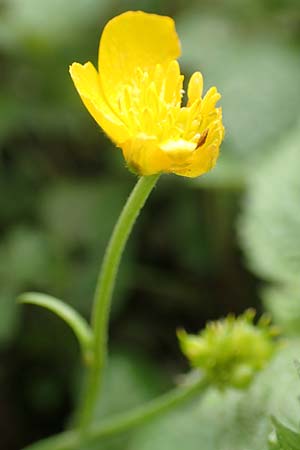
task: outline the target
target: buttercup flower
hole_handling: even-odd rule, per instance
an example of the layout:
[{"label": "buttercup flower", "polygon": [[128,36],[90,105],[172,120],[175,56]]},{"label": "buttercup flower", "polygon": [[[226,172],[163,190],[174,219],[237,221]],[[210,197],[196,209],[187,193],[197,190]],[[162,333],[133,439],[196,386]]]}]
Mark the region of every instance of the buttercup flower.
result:
[{"label": "buttercup flower", "polygon": [[176,174],[189,177],[196,177],[208,171],[215,165],[224,133],[221,108],[215,106],[220,97],[215,87],[210,88],[202,99],[203,79],[200,72],[195,72],[190,79],[187,91],[187,106],[181,106],[183,92],[183,79],[177,59],[180,55],[180,43],[175,30],[174,21],[168,17],[136,11],[129,11],[110,20],[105,27],[100,42],[99,51],[98,72],[90,61],[85,64],[73,63],[69,69],[77,90],[89,112],[104,131],[116,145],[121,148],[129,168],[141,175],[150,175],[163,172]]}]

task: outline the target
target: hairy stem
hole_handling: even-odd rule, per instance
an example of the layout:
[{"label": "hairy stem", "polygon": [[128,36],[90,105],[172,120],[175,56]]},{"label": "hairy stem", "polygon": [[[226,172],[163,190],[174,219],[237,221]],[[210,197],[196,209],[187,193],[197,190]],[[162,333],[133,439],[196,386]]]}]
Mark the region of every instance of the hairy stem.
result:
[{"label": "hairy stem", "polygon": [[94,355],[93,362],[89,370],[87,377],[86,384],[79,410],[79,426],[83,432],[90,424],[92,420],[95,404],[102,386],[104,365],[106,361],[109,317],[112,295],[118,269],[123,251],[134,224],[146,200],[157,182],[159,175],[141,177],[136,184],[123,209],[113,231],[111,238],[108,244],[101,269],[99,275],[97,283],[92,314],[92,327],[94,335]]},{"label": "hairy stem", "polygon": [[102,438],[106,438],[135,428],[183,404],[190,399],[204,392],[209,385],[209,383],[204,377],[190,384],[178,387],[143,405],[135,408],[131,411],[127,413],[121,413],[116,415],[111,418],[104,419],[100,425],[95,424],[88,429],[83,437],[78,431],[68,431],[26,447],[24,450],[77,450],[83,443],[91,443],[100,441]]}]

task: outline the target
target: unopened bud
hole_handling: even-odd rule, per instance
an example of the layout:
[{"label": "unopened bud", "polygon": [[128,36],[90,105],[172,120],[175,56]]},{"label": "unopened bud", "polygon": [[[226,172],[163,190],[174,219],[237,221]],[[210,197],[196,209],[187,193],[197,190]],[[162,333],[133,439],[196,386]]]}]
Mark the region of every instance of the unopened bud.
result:
[{"label": "unopened bud", "polygon": [[269,318],[263,316],[256,325],[252,324],[255,314],[254,310],[249,310],[237,318],[231,315],[224,319],[214,322],[208,323],[204,330],[197,335],[192,335],[188,334],[183,330],[177,331],[181,349],[184,354],[188,359],[193,367],[201,370],[212,383],[222,387],[232,386],[236,388],[246,388],[252,381],[256,373],[265,367],[273,355],[278,344],[274,340],[274,335],[279,333],[270,324]]}]

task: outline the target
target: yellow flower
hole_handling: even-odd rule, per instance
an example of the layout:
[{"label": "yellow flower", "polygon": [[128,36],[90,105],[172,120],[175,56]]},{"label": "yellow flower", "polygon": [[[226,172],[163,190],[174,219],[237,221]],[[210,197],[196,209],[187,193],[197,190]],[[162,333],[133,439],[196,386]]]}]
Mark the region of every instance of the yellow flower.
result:
[{"label": "yellow flower", "polygon": [[187,93],[187,106],[181,106],[183,92],[183,79],[177,59],[180,55],[180,45],[173,20],[168,17],[145,13],[141,11],[129,11],[110,20],[105,27],[100,42],[99,50],[98,73],[90,61],[85,64],[73,63],[69,69],[77,90],[89,112],[104,131],[117,146],[121,148],[128,167],[141,175],[149,175],[164,172],[190,177],[198,176],[208,171],[215,165],[224,133],[221,108],[215,106],[220,97],[215,87],[210,88],[202,99],[203,79],[200,72],[195,72],[189,81]]}]

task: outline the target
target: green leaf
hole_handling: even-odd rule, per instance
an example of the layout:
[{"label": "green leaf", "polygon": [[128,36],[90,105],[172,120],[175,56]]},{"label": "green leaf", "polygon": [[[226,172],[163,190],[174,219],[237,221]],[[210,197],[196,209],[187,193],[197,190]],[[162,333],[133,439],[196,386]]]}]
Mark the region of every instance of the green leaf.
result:
[{"label": "green leaf", "polygon": [[277,436],[275,432],[275,430],[273,430],[269,437],[268,446],[268,450],[283,450],[278,441]]},{"label": "green leaf", "polygon": [[239,392],[235,390],[229,390],[222,392],[212,389],[204,397],[196,398],[185,408],[168,414],[136,432],[129,450],[151,450],[155,449],[172,450],[181,450],[185,448],[189,450],[199,450],[199,448],[207,450],[260,450],[268,448],[268,438],[271,430],[270,415],[272,414],[283,420],[293,423],[297,422],[300,410],[297,396],[300,391],[300,385],[298,375],[293,363],[294,359],[299,357],[299,340],[284,347],[274,359],[268,368],[258,375],[255,381],[248,391]]},{"label": "green leaf", "polygon": [[271,314],[273,322],[276,323],[285,334],[298,335],[300,334],[300,286],[293,286],[289,285],[285,286],[276,286],[278,285],[264,288],[261,293],[261,294],[265,307]]},{"label": "green leaf", "polygon": [[282,449],[283,450],[300,450],[300,434],[299,430],[298,432],[292,430],[275,418],[272,419],[274,425],[279,443]]},{"label": "green leaf", "polygon": [[275,322],[286,332],[290,334],[300,334],[300,284],[299,279],[300,257],[300,179],[298,169],[300,162],[300,124],[290,132],[288,138],[282,139],[272,157],[259,166],[249,185],[248,193],[239,222],[239,229],[240,241],[246,255],[250,268],[259,276],[272,283],[272,286],[262,290],[262,298],[266,307],[270,311]]},{"label": "green leaf", "polygon": [[288,136],[280,141],[273,156],[257,167],[256,172],[250,182],[248,195],[244,204],[244,209],[239,224],[240,240],[251,268],[257,275],[267,280],[295,286],[299,286],[300,252],[300,178],[299,174],[300,158],[300,122],[295,129],[291,130]]},{"label": "green leaf", "polygon": [[93,339],[92,332],[89,325],[82,316],[69,305],[60,300],[48,295],[40,293],[29,292],[21,295],[18,299],[19,302],[25,304],[30,304],[43,307],[54,313],[68,324],[73,331],[80,344],[83,356],[88,364],[92,356],[91,349]]}]

